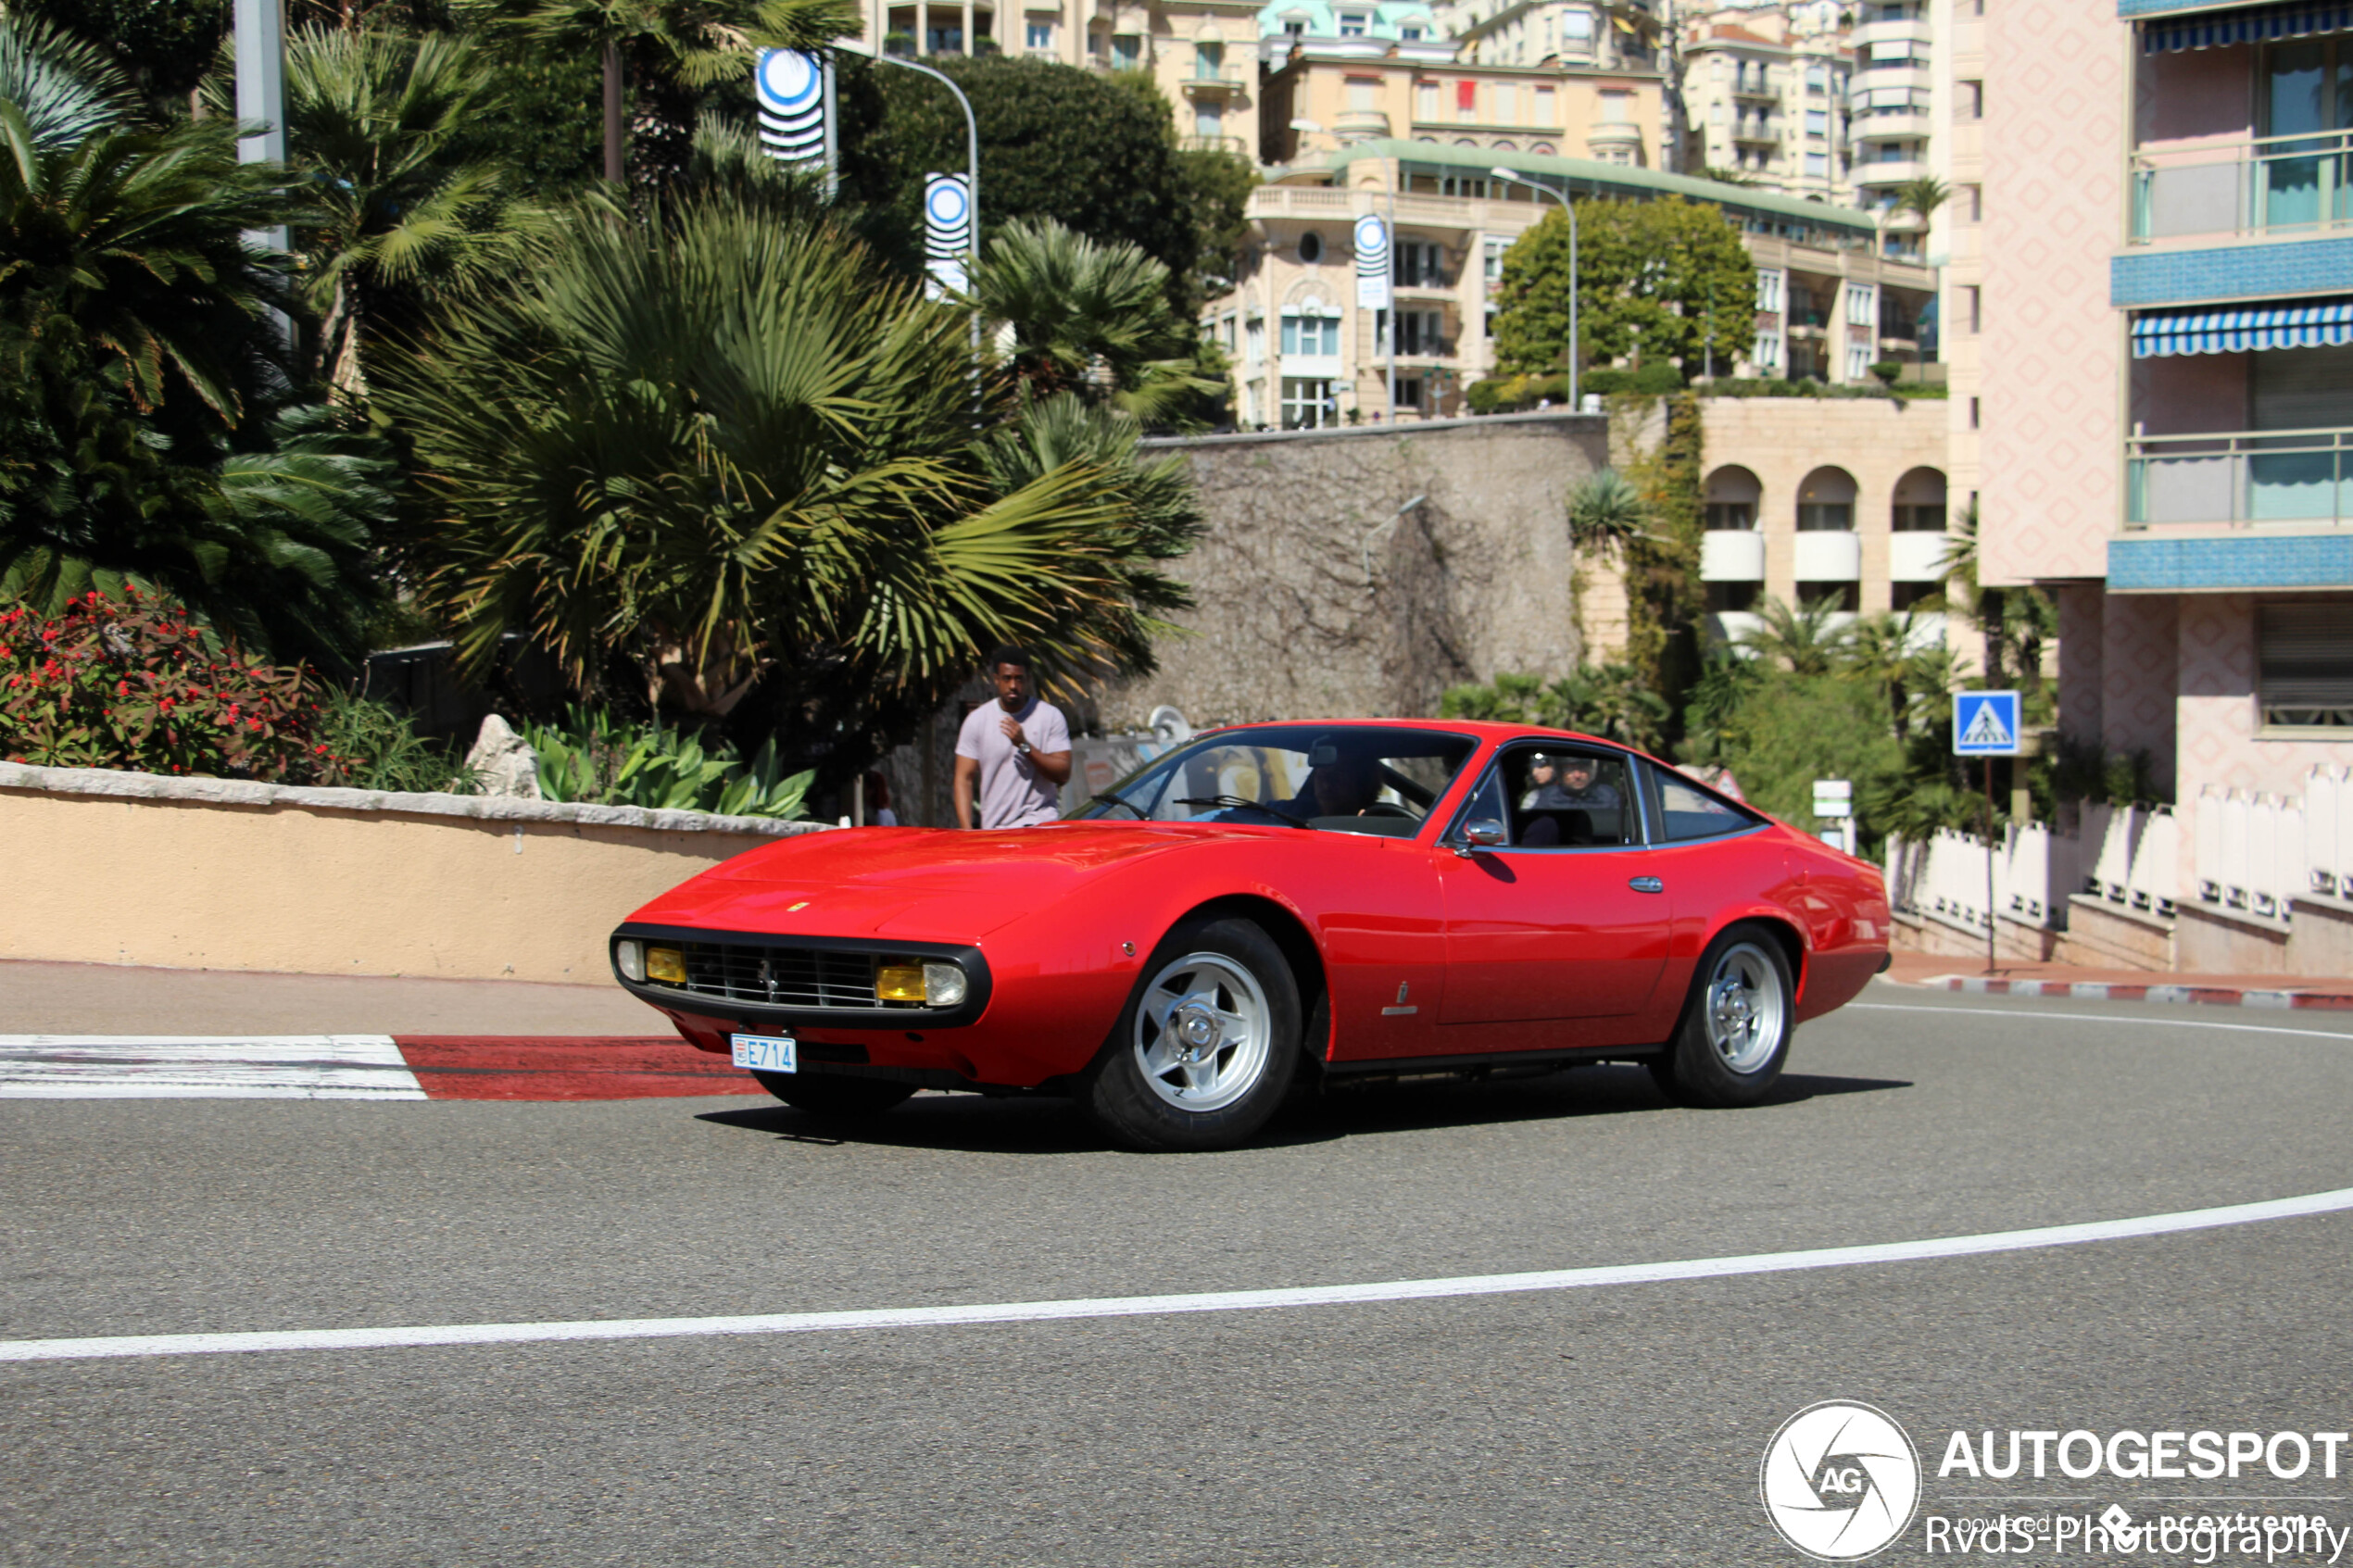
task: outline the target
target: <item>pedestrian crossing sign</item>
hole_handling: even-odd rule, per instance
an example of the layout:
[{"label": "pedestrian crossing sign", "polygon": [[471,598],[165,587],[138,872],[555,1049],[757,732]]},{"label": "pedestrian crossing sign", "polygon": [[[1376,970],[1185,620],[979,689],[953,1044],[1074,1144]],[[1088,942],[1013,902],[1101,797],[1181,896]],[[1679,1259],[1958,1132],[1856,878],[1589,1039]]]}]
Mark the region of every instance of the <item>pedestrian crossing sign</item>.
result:
[{"label": "pedestrian crossing sign", "polygon": [[2015,691],[1957,692],[1955,697],[1953,750],[1957,757],[2015,756],[2021,754],[2021,721],[2020,694]]}]

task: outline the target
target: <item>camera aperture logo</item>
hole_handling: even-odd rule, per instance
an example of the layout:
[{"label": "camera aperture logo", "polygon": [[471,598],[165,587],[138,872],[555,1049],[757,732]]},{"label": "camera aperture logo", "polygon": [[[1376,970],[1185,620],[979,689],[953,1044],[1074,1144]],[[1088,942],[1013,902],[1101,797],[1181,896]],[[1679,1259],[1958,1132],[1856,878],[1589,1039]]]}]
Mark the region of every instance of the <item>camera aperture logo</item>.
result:
[{"label": "camera aperture logo", "polygon": [[1907,1530],[1920,1499],[1920,1464],[1916,1448],[1899,1424],[1878,1409],[1853,1401],[1832,1400],[1811,1405],[1786,1421],[1768,1445],[1760,1471],[1760,1496],[1768,1516],[1784,1540],[1806,1556],[1824,1562],[1856,1562],[1884,1549]]}]

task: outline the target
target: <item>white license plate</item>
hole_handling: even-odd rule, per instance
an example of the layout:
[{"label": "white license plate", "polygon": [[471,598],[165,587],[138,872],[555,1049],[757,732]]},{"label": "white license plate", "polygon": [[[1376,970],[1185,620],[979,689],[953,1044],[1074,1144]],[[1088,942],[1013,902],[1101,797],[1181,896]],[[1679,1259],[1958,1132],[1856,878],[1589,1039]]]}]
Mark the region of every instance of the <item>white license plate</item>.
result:
[{"label": "white license plate", "polygon": [[790,1035],[760,1035],[737,1034],[731,1036],[733,1064],[737,1068],[783,1073],[797,1073],[797,1040]]}]

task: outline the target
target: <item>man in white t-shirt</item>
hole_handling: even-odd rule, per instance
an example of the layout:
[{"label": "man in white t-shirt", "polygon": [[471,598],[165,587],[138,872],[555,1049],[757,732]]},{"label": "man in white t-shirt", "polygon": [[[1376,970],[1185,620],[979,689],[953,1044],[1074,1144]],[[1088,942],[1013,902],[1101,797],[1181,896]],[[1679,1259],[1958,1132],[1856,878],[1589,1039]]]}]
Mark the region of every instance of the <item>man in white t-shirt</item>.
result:
[{"label": "man in white t-shirt", "polygon": [[1034,825],[1053,821],[1058,813],[1060,785],[1071,777],[1072,753],[1066,719],[1057,709],[1036,698],[1031,686],[1028,654],[1019,647],[999,646],[989,657],[987,670],[997,698],[969,714],[958,735],[951,795],[959,826],[973,827],[975,788],[980,826],[988,829]]}]

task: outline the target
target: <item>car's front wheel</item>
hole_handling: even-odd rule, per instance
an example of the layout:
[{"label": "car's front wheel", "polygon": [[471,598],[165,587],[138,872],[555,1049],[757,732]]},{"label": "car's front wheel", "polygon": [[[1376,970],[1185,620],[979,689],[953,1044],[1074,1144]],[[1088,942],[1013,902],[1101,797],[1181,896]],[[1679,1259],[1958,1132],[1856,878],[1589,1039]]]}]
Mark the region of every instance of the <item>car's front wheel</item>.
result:
[{"label": "car's front wheel", "polygon": [[754,1072],[753,1075],[767,1091],[788,1105],[816,1116],[845,1120],[876,1115],[892,1109],[912,1096],[913,1086],[890,1081],[839,1074],[813,1074]]},{"label": "car's front wheel", "polygon": [[1755,1103],[1770,1090],[1781,1072],[1795,1024],[1794,985],[1780,941],[1755,925],[1739,925],[1721,933],[1702,956],[1680,1027],[1667,1054],[1652,1060],[1650,1069],[1660,1088],[1678,1103],[1697,1107],[1733,1107]]},{"label": "car's front wheel", "polygon": [[1279,1104],[1297,1068],[1302,1015],[1297,984],[1281,951],[1259,925],[1245,919],[1227,919],[1181,924],[1158,947],[1114,1031],[1080,1082],[1080,1103],[1093,1120],[1122,1143],[1149,1151],[1193,1151],[1232,1148],[1259,1131]]}]

